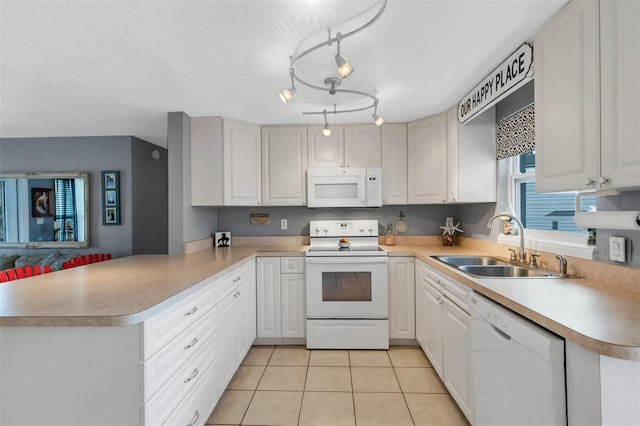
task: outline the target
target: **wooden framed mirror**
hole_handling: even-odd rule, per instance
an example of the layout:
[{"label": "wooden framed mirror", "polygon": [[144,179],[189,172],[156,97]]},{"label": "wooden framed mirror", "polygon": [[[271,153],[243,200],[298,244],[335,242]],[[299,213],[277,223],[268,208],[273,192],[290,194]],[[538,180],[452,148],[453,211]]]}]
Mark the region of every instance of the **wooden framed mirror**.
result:
[{"label": "wooden framed mirror", "polygon": [[0,248],[88,248],[89,238],[89,177],[87,172],[27,172],[23,173],[0,173]]}]

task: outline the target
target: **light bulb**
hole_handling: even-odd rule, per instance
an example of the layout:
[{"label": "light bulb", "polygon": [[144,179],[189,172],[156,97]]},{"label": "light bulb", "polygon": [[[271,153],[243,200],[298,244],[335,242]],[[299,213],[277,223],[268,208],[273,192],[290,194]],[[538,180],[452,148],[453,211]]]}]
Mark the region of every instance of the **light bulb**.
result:
[{"label": "light bulb", "polygon": [[327,122],[324,127],[322,131],[322,135],[326,137],[332,136],[331,135],[331,129]]},{"label": "light bulb", "polygon": [[384,121],[385,121],[383,117],[381,116],[374,115],[374,121],[375,125],[379,127],[383,125]]},{"label": "light bulb", "polygon": [[285,89],[279,92],[279,96],[282,102],[286,104],[287,103],[292,100],[293,97],[296,91],[296,87],[293,87],[289,89]]},{"label": "light bulb", "polygon": [[346,62],[343,57],[338,54],[336,54],[335,59],[338,66],[338,73],[340,77],[345,78],[349,76],[353,71],[353,68],[350,63]]}]

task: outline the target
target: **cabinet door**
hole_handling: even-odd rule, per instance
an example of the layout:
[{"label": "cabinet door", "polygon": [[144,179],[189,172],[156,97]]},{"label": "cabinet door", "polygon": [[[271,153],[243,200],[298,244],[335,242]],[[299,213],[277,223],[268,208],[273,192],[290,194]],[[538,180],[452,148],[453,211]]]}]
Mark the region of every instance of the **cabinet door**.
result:
[{"label": "cabinet door", "polygon": [[426,348],[425,344],[426,340],[426,328],[427,318],[426,313],[427,301],[426,286],[429,286],[424,279],[424,264],[420,261],[415,261],[415,309],[416,319],[415,330],[416,340],[426,354]]},{"label": "cabinet door", "polygon": [[535,122],[536,156],[536,191],[543,192],[592,189],[597,187],[599,175],[599,118],[598,1],[571,1],[548,23],[534,37],[535,95],[536,111]]},{"label": "cabinet door", "polygon": [[471,379],[471,357],[470,332],[471,316],[445,298],[444,303],[443,333],[444,359],[444,383],[459,406],[469,421],[473,424],[472,394]]},{"label": "cabinet door", "polygon": [[308,161],[307,163],[309,168],[328,167],[340,167],[344,166],[344,139],[343,126],[331,126],[332,132],[331,136],[322,136],[323,126],[307,126],[308,144]]},{"label": "cabinet door", "polygon": [[408,204],[419,204],[442,203],[446,202],[447,181],[446,122],[446,115],[443,114],[408,123]]},{"label": "cabinet door", "polygon": [[255,291],[255,285],[251,287],[251,283],[247,281],[238,288],[236,295],[236,306],[234,314],[235,322],[234,327],[237,338],[234,351],[236,359],[235,369],[238,367],[249,350],[255,339],[256,335],[256,320]]},{"label": "cabinet door", "polygon": [[225,120],[223,124],[224,178],[224,204],[234,206],[248,205],[253,206],[261,204],[261,166],[260,127],[256,125]]},{"label": "cabinet door", "polygon": [[600,20],[601,72],[601,170],[603,188],[620,188],[640,185],[640,121],[638,113],[637,103],[640,98],[640,7],[639,1],[601,1],[600,5],[601,21]]},{"label": "cabinet door", "polygon": [[415,330],[415,301],[414,260],[412,257],[390,257],[389,262],[389,337],[400,339],[413,339],[416,337]]},{"label": "cabinet door", "polygon": [[222,393],[231,380],[236,371],[235,352],[234,348],[237,346],[237,337],[234,326],[235,318],[234,310],[236,306],[235,302],[237,298],[233,292],[223,299],[215,308],[215,319],[220,347],[227,349],[218,351],[218,372],[220,380],[220,387],[219,392]]},{"label": "cabinet door", "polygon": [[426,312],[425,343],[425,352],[438,375],[443,379],[443,362],[444,356],[443,333],[443,311],[444,295],[428,284],[425,287],[425,308]]},{"label": "cabinet door", "polygon": [[381,167],[381,128],[373,124],[369,125],[349,125],[344,127],[344,150],[345,167]]},{"label": "cabinet door", "polygon": [[306,204],[306,180],[307,158],[307,127],[262,127],[262,199],[263,205],[296,205],[300,206]]},{"label": "cabinet door", "polygon": [[382,167],[383,171],[382,186],[382,202],[386,205],[398,205],[407,204],[407,124],[387,124],[382,127]]},{"label": "cabinet door", "polygon": [[496,145],[496,129],[495,108],[491,108],[463,125],[459,123],[457,115],[457,105],[447,111],[447,153],[448,161],[447,184],[447,201],[452,203],[469,202],[495,202],[497,194]]},{"label": "cabinet door", "polygon": [[190,143],[191,157],[191,206],[223,206],[223,164],[222,119],[218,117],[193,117],[191,121],[191,139]]},{"label": "cabinet door", "polygon": [[305,282],[303,274],[281,274],[281,292],[282,338],[305,338],[306,322],[305,299]]},{"label": "cabinet door", "polygon": [[256,310],[257,318],[257,337],[264,338],[280,338],[282,330],[281,325],[281,298],[280,269],[280,257],[263,257],[257,259],[256,263],[257,267],[257,284],[256,282],[257,302]]}]

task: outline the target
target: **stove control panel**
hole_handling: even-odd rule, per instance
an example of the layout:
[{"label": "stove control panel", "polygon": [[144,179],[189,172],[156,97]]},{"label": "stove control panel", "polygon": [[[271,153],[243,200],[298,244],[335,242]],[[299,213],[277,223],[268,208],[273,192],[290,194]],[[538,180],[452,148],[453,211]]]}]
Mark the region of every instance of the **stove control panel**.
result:
[{"label": "stove control panel", "polygon": [[377,220],[324,220],[320,221],[310,221],[310,237],[355,237],[359,236],[376,237],[379,235],[378,222]]}]

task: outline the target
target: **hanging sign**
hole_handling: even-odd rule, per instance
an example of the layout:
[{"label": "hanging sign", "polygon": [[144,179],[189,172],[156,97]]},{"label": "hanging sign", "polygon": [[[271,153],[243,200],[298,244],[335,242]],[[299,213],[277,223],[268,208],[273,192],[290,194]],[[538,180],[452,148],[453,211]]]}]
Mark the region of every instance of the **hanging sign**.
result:
[{"label": "hanging sign", "polygon": [[494,104],[500,99],[510,93],[527,80],[531,79],[533,72],[532,68],[533,62],[533,49],[530,44],[524,43],[467,95],[461,100],[458,106],[458,118],[460,123],[464,123]]}]

